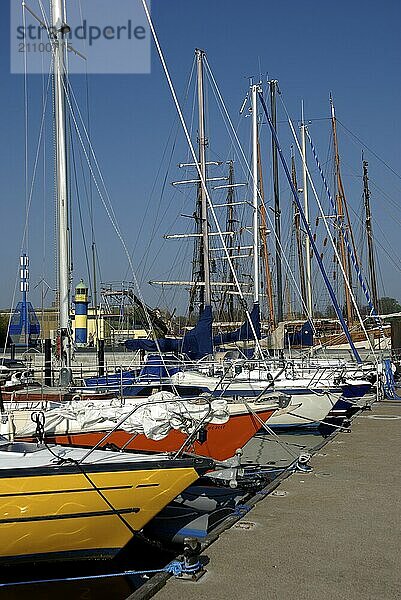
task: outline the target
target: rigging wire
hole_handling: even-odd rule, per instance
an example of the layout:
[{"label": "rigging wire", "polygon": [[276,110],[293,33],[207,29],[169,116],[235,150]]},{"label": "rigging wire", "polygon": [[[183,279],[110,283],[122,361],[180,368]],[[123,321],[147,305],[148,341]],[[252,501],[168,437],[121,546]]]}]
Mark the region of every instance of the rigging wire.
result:
[{"label": "rigging wire", "polygon": [[[397,210],[399,210],[399,207],[396,202],[392,197],[379,186],[375,182],[370,176],[369,179],[371,186],[375,188],[390,201]],[[396,269],[401,272],[401,268],[399,263],[395,261],[393,255],[385,249],[385,248],[376,235],[375,238],[375,242],[383,251],[390,260]],[[384,240],[388,241],[388,233],[383,230],[379,222],[372,215],[372,219],[376,229],[377,227],[382,234]],[[358,222],[363,226],[363,220],[351,205],[350,208]],[[394,222],[401,226],[401,220],[393,213],[388,212]],[[351,167],[351,174],[355,177],[360,178],[360,177]],[[381,210],[386,210],[387,206],[386,204],[381,205]]]},{"label": "rigging wire", "polygon": [[[46,261],[47,230],[46,226],[47,206],[47,184],[46,169],[47,163],[46,126],[44,126],[43,145],[43,212],[42,216],[43,220],[42,241],[43,242],[42,249],[42,266],[41,289],[41,302],[42,336],[43,338],[44,318],[45,283]],[[42,111],[45,110],[47,94],[44,61],[44,54],[42,54]]]},{"label": "rigging wire", "polygon": [[[175,90],[159,41],[158,37],[151,18],[146,0],[141,0],[152,34],[159,56],[170,90],[175,105],[178,113],[187,142],[191,150],[192,158],[196,165],[200,180],[204,190],[208,205],[224,248],[231,271],[232,270],[234,282],[238,290],[241,300],[246,307],[245,299],[236,275],[235,270],[225,244],[225,242],[207,187],[206,182],[203,176],[189,133],[179,102]],[[250,314],[247,308],[246,309],[246,315],[255,339],[255,345],[260,356],[263,357],[263,355]]]},{"label": "rigging wire", "polygon": [[[163,222],[165,214],[172,204],[172,197],[168,206],[158,224],[157,223],[162,201],[167,184],[168,177],[178,137],[179,124],[176,116],[172,125],[163,153],[160,165],[155,178],[150,195],[149,202],[147,202],[146,208],[132,253],[132,257],[136,250],[145,222],[149,209],[152,204],[152,200],[156,187],[157,182],[160,174],[163,162],[166,156],[169,145],[175,129],[175,133],[173,143],[168,161],[160,195],[154,220],[152,231],[148,238],[148,243],[141,259],[138,264],[138,269],[142,269],[142,273],[138,280],[143,281],[145,276],[146,262],[146,258],[147,254],[150,250],[151,245],[154,239],[156,230],[159,224]],[[187,101],[195,67],[195,60],[193,60],[191,69],[184,96],[184,103]]]},{"label": "rigging wire", "polygon": [[[281,95],[280,96],[281,102],[285,111],[292,134],[303,163],[304,163],[309,182],[317,203],[330,240],[333,246],[335,254],[341,269],[353,303],[359,320],[367,340],[374,355],[374,350],[370,339],[368,335],[355,298],[342,264],[335,244],[328,224],[326,215],[325,215],[318,195],[308,167],[305,162],[298,138],[295,131],[293,123],[285,105]],[[306,131],[309,141],[310,139],[310,135],[307,129]]]},{"label": "rigging wire", "polygon": [[[88,275],[89,281],[89,285],[91,285],[91,272],[88,252],[87,243],[83,221],[81,201],[80,192],[78,184],[78,180],[74,146],[71,140],[71,150],[72,166],[75,186],[75,190],[77,202],[78,210],[81,232],[86,264]],[[71,126],[69,127],[70,133],[71,138],[72,136],[72,131]]]},{"label": "rigging wire", "polygon": [[[237,145],[240,151],[240,155],[244,162],[245,166],[245,172],[249,174],[250,180],[253,180],[253,175],[248,163],[240,141],[234,127],[223,98],[217,84],[210,67],[207,57],[205,57],[205,64],[210,73],[211,79],[215,88],[224,111],[224,113],[230,126],[232,132]],[[282,257],[291,276],[294,286],[298,293],[300,298],[302,298],[301,292],[296,280],[295,275],[292,271],[289,263],[285,255],[281,240],[279,240],[275,231],[274,225],[266,206],[266,214],[269,224],[274,235],[280,246],[282,253]],[[265,204],[261,196],[259,188],[258,191],[258,195],[261,204]],[[307,306],[302,302],[304,306],[305,314],[308,314]],[[310,315],[307,316],[311,321],[312,327],[314,326]]]},{"label": "rigging wire", "polygon": [[[100,199],[105,210],[116,234],[122,246],[131,269],[133,281],[137,295],[141,301],[148,326],[153,338],[162,362],[167,371],[163,354],[161,352],[159,344],[150,315],[142,295],[136,275],[129,250],[115,215],[110,196],[94,150],[84,123],[72,88],[68,79],[67,82],[63,82],[67,102],[77,135],[79,140]],[[93,159],[104,193],[102,191],[92,165],[89,161],[88,155],[84,141],[76,119],[72,103],[71,98],[76,106],[84,134],[88,142]],[[176,388],[172,381],[173,391],[178,395]]]},{"label": "rigging wire", "polygon": [[[26,145],[25,152],[25,159],[26,163],[24,169],[26,181],[26,208],[25,219],[20,249],[21,256],[28,245],[28,233],[29,219],[37,173],[44,129],[45,117],[47,108],[47,93],[45,102],[42,108],[42,112],[33,168],[31,183],[29,185],[28,152],[28,109],[27,66],[27,61],[24,59],[24,90],[26,86],[24,94],[24,106],[25,112],[24,117],[24,121],[26,129],[25,134],[25,141]],[[20,267],[18,259],[18,265],[12,298],[12,307],[14,307],[16,298],[19,279]],[[8,321],[7,330],[7,339],[8,339],[13,313],[11,309]],[[51,81],[51,74],[48,75],[47,92],[48,93]],[[5,356],[7,344],[5,344],[3,352]],[[24,18],[25,20],[25,9],[23,5]],[[26,48],[24,48],[24,54],[27,53]]]},{"label": "rigging wire", "polygon": [[[154,333],[153,327],[148,310],[142,298],[141,291],[138,284],[129,252],[117,221],[108,191],[93,148],[74,93],[67,74],[62,81],[70,116],[73,121],[75,129],[83,151],[100,198],[103,205],[117,235],[120,240],[129,263],[132,269],[132,273],[138,296],[142,302],[150,330],[154,336],[155,341],[158,351],[161,355],[161,359],[164,365],[164,358],[160,351],[159,343]],[[88,154],[73,108],[72,100],[76,107],[82,128],[95,164],[104,192],[103,195]],[[46,19],[41,1],[39,1],[44,19]],[[54,45],[52,45],[52,54],[54,58]],[[50,33],[50,29],[47,25],[47,32]],[[177,392],[173,383],[173,388],[176,394]]]},{"label": "rigging wire", "polygon": [[394,175],[401,181],[401,175],[398,173],[383,159],[365,143],[355,134],[349,129],[337,118],[337,122],[354,138],[365,148],[381,163]]},{"label": "rigging wire", "polygon": [[[29,177],[28,172],[29,169],[28,160],[29,128],[28,130],[29,117],[28,112],[29,108],[28,99],[28,70],[26,46],[24,43],[24,119],[25,135],[24,144],[25,142],[24,155],[25,164],[24,166],[25,188],[25,209],[26,219],[28,218],[29,210],[28,186],[29,187],[28,181]],[[23,31],[27,32],[26,23],[26,15],[25,6],[22,4]],[[27,229],[25,229],[23,242],[28,254],[28,234]]]}]

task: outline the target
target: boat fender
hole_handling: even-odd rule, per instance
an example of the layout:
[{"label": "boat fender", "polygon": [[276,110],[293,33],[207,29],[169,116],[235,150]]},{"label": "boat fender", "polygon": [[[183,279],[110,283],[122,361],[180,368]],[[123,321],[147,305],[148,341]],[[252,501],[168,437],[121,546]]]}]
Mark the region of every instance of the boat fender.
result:
[{"label": "boat fender", "polygon": [[207,440],[207,430],[203,427],[198,431],[197,436],[197,441],[201,444],[205,443]]}]

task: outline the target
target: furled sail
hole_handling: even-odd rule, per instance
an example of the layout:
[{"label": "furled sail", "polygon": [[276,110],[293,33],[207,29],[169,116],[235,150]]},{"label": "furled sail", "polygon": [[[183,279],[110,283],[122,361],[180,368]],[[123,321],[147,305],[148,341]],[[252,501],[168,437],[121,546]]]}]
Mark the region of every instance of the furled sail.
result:
[{"label": "furled sail", "polygon": [[203,311],[195,327],[189,331],[181,338],[176,339],[172,338],[161,338],[156,341],[152,340],[134,339],[126,340],[125,343],[126,348],[133,351],[142,350],[149,352],[180,352],[187,355],[193,360],[198,360],[213,352],[212,337],[212,311],[211,306],[206,306]]},{"label": "furled sail", "polygon": [[[221,425],[227,422],[230,416],[227,401],[221,398],[213,399],[203,398],[183,401],[172,393],[167,391],[161,391],[150,396],[146,399],[126,399],[122,405],[120,400],[116,398],[107,401],[97,400],[86,401],[81,399],[63,403],[45,411],[44,431],[51,435],[60,435],[87,432],[108,432],[117,426],[128,433],[143,435],[152,440],[163,440],[173,428],[189,435],[198,427],[199,423]],[[26,411],[14,426],[17,427],[16,435],[20,437],[30,437],[35,435],[36,425],[32,420],[30,411]],[[8,437],[9,433],[9,423],[2,425],[1,431]]]},{"label": "furled sail", "polygon": [[230,343],[241,341],[252,340],[261,338],[260,313],[259,308],[259,304],[255,303],[250,314],[251,324],[248,319],[237,329],[237,330],[216,335],[213,339],[213,343],[215,346],[219,346]]}]

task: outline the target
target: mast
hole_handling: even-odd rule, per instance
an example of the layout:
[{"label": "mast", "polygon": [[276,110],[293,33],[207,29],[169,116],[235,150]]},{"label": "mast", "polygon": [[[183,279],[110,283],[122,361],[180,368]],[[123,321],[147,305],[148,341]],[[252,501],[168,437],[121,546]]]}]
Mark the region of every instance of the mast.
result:
[{"label": "mast", "polygon": [[253,299],[255,304],[259,304],[259,250],[258,209],[259,205],[258,190],[258,120],[257,99],[257,95],[260,90],[259,86],[255,84],[251,86],[252,104],[252,165],[253,187],[253,256],[254,276]]},{"label": "mast", "polygon": [[95,241],[92,241],[92,259],[93,281],[93,300],[95,320],[96,336],[96,345],[100,344],[99,343],[99,325],[98,316],[97,283],[96,258],[96,246]]},{"label": "mast", "polygon": [[[226,227],[227,231],[234,233],[234,225],[236,221],[234,213],[234,190],[233,186],[234,182],[234,170],[233,161],[229,160],[229,171],[227,200],[227,216]],[[234,321],[234,295],[229,293],[227,302],[228,308],[228,320]],[[228,264],[227,266],[227,280],[230,284],[234,284],[234,274]],[[230,258],[233,256],[234,249],[234,245],[232,242],[227,250]]]},{"label": "mast", "polygon": [[260,231],[262,255],[264,263],[265,279],[265,284],[268,306],[269,322],[270,330],[273,331],[275,324],[274,312],[272,279],[269,261],[269,254],[267,240],[267,236],[268,230],[267,226],[266,209],[264,201],[264,192],[263,177],[260,150],[260,142],[258,138],[258,166],[260,198]]},{"label": "mast", "polygon": [[[301,237],[300,218],[300,214],[297,206],[295,200],[293,201],[294,213],[294,223],[297,247],[298,260],[298,264],[300,280],[300,284],[302,301],[304,306],[307,306],[307,298],[304,263],[302,241]],[[292,177],[292,181],[295,189],[298,189],[294,154],[293,151],[291,157]]]},{"label": "mast", "polygon": [[[344,218],[344,205],[345,199],[341,176],[340,169],[340,162],[338,148],[336,120],[333,101],[330,95],[332,129],[333,133],[333,141],[335,157],[335,169],[337,184],[337,188],[336,201],[339,226],[345,229]],[[346,277],[347,277],[351,286],[351,274],[347,251],[346,250],[344,236],[344,231],[339,230],[339,236],[338,234],[341,263]],[[353,313],[350,292],[348,285],[344,281],[345,300],[345,304],[347,320],[349,327],[353,322]]]},{"label": "mast", "polygon": [[24,345],[27,349],[29,346],[29,320],[27,298],[27,293],[29,289],[29,258],[25,252],[20,258],[20,286],[22,294],[22,332],[24,336]]},{"label": "mast", "polygon": [[208,211],[206,191],[205,189],[206,183],[206,152],[207,140],[205,134],[205,112],[204,108],[205,104],[204,93],[204,71],[203,62],[205,54],[203,50],[196,49],[198,94],[199,138],[199,163],[202,176],[200,186],[201,214],[202,252],[202,276],[201,278],[204,282],[203,302],[201,302],[201,309],[211,305],[210,263],[209,242]]},{"label": "mast", "polygon": [[270,129],[276,143],[280,158],[282,164],[294,198],[297,204],[303,224],[309,237],[314,254],[328,291],[339,320],[358,364],[362,362],[359,354],[354,344],[349,330],[345,321],[341,310],[338,304],[337,299],[332,286],[325,270],[322,259],[316,246],[313,235],[307,222],[296,190],[292,182],[291,176],[279,144],[278,138],[275,130],[265,102],[262,95],[259,94],[260,101]]},{"label": "mast", "polygon": [[[304,119],[304,107],[302,101],[301,120],[301,141],[302,145],[303,181],[304,213],[309,226],[310,223],[309,216],[308,193],[308,178],[307,173],[306,150],[306,127]],[[309,236],[305,235],[305,246],[306,278],[306,303],[309,319],[313,317],[312,310],[312,295],[311,272],[311,253]]]},{"label": "mast", "polygon": [[368,182],[368,162],[363,159],[363,172],[364,194],[365,218],[368,252],[370,283],[373,305],[376,312],[379,312],[379,307],[375,263],[373,241],[373,235],[371,215],[370,204],[370,192]]},{"label": "mast", "polygon": [[[277,323],[283,321],[283,300],[282,277],[282,269],[281,264],[282,260],[281,251],[281,217],[279,191],[278,170],[278,163],[277,146],[273,135],[272,138],[272,152],[273,174],[274,198],[275,229],[276,265],[277,306]],[[270,88],[271,118],[275,133],[277,130],[276,97],[278,80],[272,80],[269,82]]]},{"label": "mast", "polygon": [[59,304],[60,350],[61,367],[70,367],[71,363],[70,326],[70,288],[69,247],[68,208],[67,163],[66,130],[66,108],[65,101],[66,75],[66,50],[67,40],[66,35],[70,29],[66,23],[65,4],[64,0],[51,0],[51,19],[54,55],[54,94],[55,116],[56,166],[56,183],[58,226],[58,282]]}]

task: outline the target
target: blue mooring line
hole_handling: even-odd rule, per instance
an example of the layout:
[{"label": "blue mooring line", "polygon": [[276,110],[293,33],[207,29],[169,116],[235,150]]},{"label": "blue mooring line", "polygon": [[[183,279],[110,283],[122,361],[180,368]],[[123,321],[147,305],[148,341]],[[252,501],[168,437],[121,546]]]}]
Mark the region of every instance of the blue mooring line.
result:
[{"label": "blue mooring line", "polygon": [[235,509],[233,514],[237,516],[242,516],[244,515],[251,510],[251,507],[249,505],[245,504],[238,504],[235,508]]},{"label": "blue mooring line", "polygon": [[392,368],[391,359],[384,359],[383,363],[385,372],[385,376],[384,391],[385,395],[388,400],[392,400],[401,401],[401,397],[396,393],[396,387],[393,373]]},{"label": "blue mooring line", "polygon": [[184,563],[177,560],[174,560],[165,567],[160,569],[146,570],[142,570],[138,571],[134,570],[125,571],[117,573],[110,573],[94,575],[80,576],[63,578],[36,580],[30,581],[14,582],[0,583],[0,588],[43,584],[52,583],[59,583],[81,581],[92,580],[139,575],[153,574],[165,572],[177,576],[186,573],[190,574],[198,571],[201,566],[199,561],[193,565],[189,566]]}]

